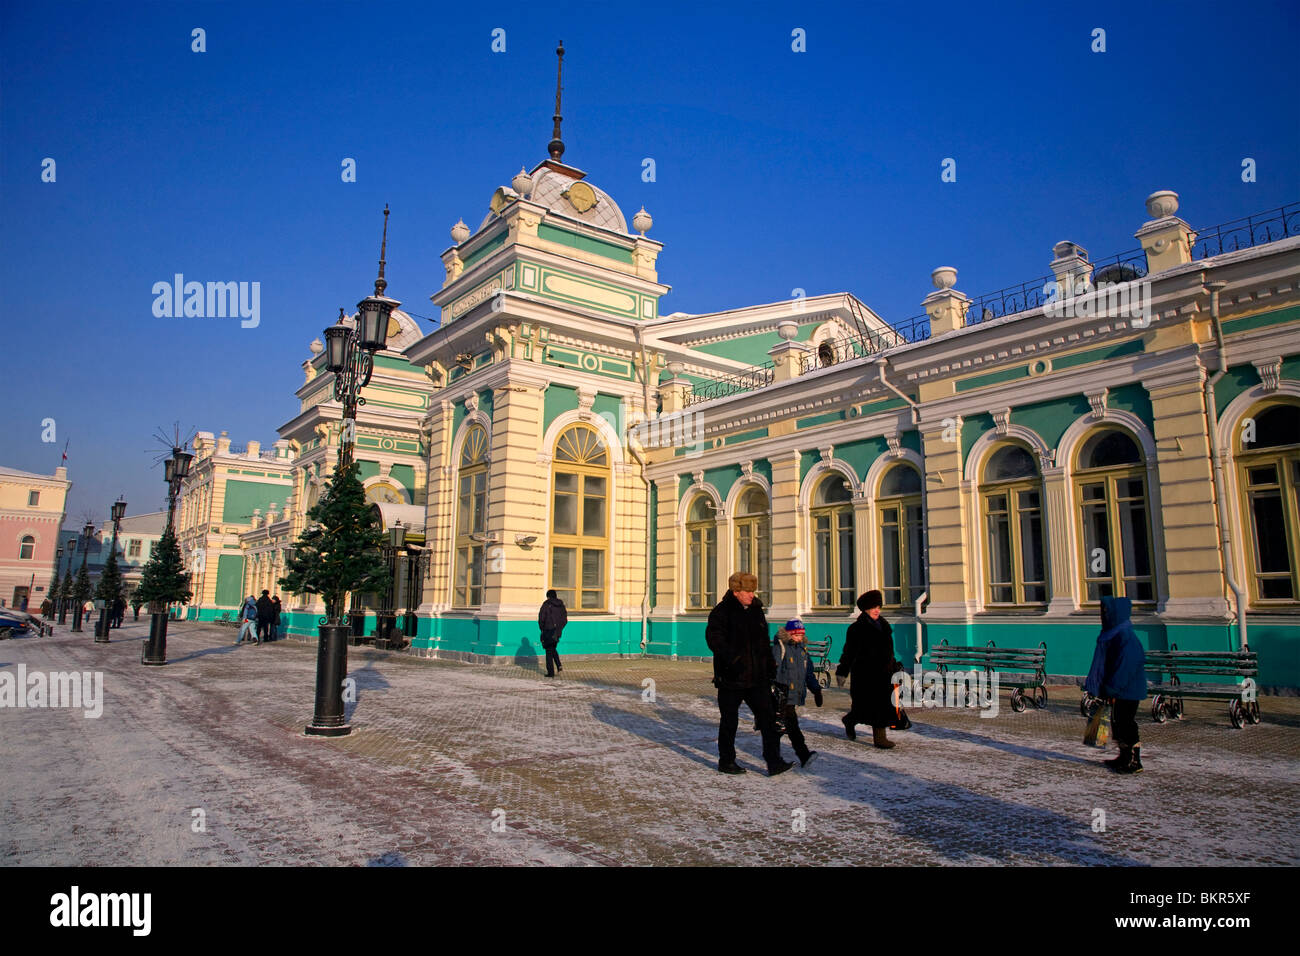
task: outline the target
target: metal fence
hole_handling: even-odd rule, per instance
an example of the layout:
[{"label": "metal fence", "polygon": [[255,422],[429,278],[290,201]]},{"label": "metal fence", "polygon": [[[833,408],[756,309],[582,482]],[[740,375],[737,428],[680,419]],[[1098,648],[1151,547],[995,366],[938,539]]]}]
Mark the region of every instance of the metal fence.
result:
[{"label": "metal fence", "polygon": [[1191,251],[1193,259],[1201,259],[1300,235],[1300,203],[1292,203],[1273,210],[1199,230]]}]

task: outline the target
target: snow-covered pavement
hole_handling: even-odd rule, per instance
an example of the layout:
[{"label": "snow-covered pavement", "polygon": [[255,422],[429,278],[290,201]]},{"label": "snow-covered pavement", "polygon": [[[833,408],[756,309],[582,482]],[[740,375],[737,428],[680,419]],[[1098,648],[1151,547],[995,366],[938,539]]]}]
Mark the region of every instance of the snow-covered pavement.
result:
[{"label": "snow-covered pavement", "polygon": [[166,668],[139,664],[144,621],[113,632],[113,643],[96,646],[90,633],[0,641],[0,673],[103,672],[103,716],[88,720],[79,709],[0,706],[0,859],[5,865],[334,864],[371,865],[470,864],[1300,864],[1300,698],[1261,698],[1262,724],[1234,731],[1221,704],[1189,701],[1186,721],[1155,726],[1145,708],[1139,714],[1146,774],[1121,778],[1099,767],[1105,754],[1083,746],[1077,689],[1053,688],[1048,709],[1014,715],[1003,697],[1000,717],[982,720],[974,710],[912,710],[913,726],[890,752],[873,749],[867,727],[848,742],[839,722],[848,694],[831,689],[823,710],[808,706],[800,719],[818,760],[773,780],[762,775],[759,740],[743,716],[737,745],[749,774],[733,778],[715,772],[717,712],[707,664],[655,660],[567,661],[562,676],[550,681],[534,667],[469,665],[349,648],[349,673],[357,682],[350,737],[306,738],[314,690],[315,647],[293,642],[235,648],[232,629],[172,622]]}]

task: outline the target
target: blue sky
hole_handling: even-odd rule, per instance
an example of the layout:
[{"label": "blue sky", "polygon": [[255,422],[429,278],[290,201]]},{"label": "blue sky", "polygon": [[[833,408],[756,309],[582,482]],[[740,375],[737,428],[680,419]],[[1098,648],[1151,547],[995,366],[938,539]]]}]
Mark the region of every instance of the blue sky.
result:
[{"label": "blue sky", "polygon": [[[120,491],[134,513],[161,507],[166,496],[151,437],[160,425],[228,432],[236,444],[274,441],[276,427],[293,416],[308,342],[372,287],[384,204],[389,203],[388,292],[414,314],[432,317],[451,225],[459,218],[477,228],[494,188],[545,157],[553,105],[556,40],[565,40],[564,155],[632,214],[643,204],[654,217],[661,280],[673,286],[660,311],[700,312],[848,289],[889,320],[916,315],[936,265],[957,266],[959,289],[973,295],[1046,274],[1053,242],[1074,239],[1098,259],[1135,248],[1147,194],[1166,187],[1182,194],[1181,216],[1203,227],[1300,200],[1300,103],[1293,71],[1300,7],[1290,2],[1103,4],[719,4],[27,3],[6,0],[0,15],[0,281],[9,312],[0,463],[49,474],[70,439],[70,525],[104,514]],[[199,281],[260,281],[261,325],[245,330],[236,319],[155,318],[151,286],[179,272]],[[1242,158],[1256,159],[1257,182],[1241,182]],[[942,160],[956,159],[957,182],[940,182]],[[357,182],[341,182],[343,158],[357,160]],[[56,419],[57,443],[41,443],[44,418]],[[191,51],[194,27],[206,30],[206,53]],[[56,160],[56,182],[40,181],[44,158]],[[806,53],[791,51],[793,29],[806,30]],[[506,30],[506,52],[491,52],[493,29]],[[1093,29],[1106,30],[1106,52],[1091,52]],[[642,182],[643,158],[655,159],[656,182]]]}]

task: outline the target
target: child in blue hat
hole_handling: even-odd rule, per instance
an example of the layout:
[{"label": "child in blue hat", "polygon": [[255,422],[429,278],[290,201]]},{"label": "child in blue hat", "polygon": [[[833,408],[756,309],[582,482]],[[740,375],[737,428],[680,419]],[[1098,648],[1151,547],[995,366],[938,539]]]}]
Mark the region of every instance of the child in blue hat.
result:
[{"label": "child in blue hat", "polygon": [[818,753],[809,749],[799,726],[796,707],[804,705],[807,692],[811,690],[817,707],[823,706],[822,689],[810,665],[805,643],[805,629],[801,620],[794,619],[778,630],[772,646],[776,669],[774,681],[779,716],[801,766],[807,767]]}]

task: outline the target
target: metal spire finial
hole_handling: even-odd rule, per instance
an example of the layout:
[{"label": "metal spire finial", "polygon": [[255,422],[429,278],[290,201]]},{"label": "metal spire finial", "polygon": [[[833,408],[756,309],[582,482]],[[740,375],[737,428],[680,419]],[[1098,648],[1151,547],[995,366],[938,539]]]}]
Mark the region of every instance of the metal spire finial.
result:
[{"label": "metal spire finial", "polygon": [[387,285],[385,277],[386,234],[389,211],[388,204],[385,204],[384,215],[383,237],[381,243],[381,254],[379,262],[379,269],[378,276],[375,283],[375,297],[383,297]]},{"label": "metal spire finial", "polygon": [[556,51],[558,59],[557,68],[557,79],[555,113],[553,117],[553,139],[548,145],[548,151],[552,160],[559,162],[565,150],[565,146],[561,139],[561,122],[562,64],[564,52],[562,39]]}]

